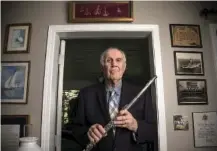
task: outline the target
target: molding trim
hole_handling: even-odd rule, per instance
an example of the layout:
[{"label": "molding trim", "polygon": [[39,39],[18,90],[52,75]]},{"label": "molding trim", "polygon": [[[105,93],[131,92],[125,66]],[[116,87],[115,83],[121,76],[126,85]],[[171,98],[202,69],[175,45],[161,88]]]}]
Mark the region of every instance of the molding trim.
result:
[{"label": "molding trim", "polygon": [[217,24],[210,24],[209,26],[211,41],[212,46],[213,58],[214,56],[213,60],[214,58],[214,64],[216,76],[217,78]]},{"label": "molding trim", "polygon": [[[167,151],[167,143],[166,122],[165,109],[164,86],[163,79],[162,58],[160,44],[159,28],[158,25],[144,24],[123,24],[116,23],[112,24],[87,24],[65,25],[53,25],[49,26],[48,35],[47,47],[45,67],[44,85],[43,94],[42,120],[41,139],[41,147],[43,151],[54,151],[55,149],[56,120],[57,106],[56,100],[58,77],[57,78],[58,66],[58,57],[60,42],[60,38],[67,38],[67,33],[70,33],[73,37],[73,33],[77,33],[79,32],[88,34],[88,32],[97,32],[95,33],[104,32],[102,33],[111,32],[127,32],[138,33],[139,37],[143,32],[145,36],[148,33],[152,34],[153,54],[154,64],[155,68],[154,71],[157,76],[156,85],[156,102],[158,114],[158,143],[159,151]],[[115,33],[113,37],[116,37]],[[74,38],[79,38],[75,36]]]}]

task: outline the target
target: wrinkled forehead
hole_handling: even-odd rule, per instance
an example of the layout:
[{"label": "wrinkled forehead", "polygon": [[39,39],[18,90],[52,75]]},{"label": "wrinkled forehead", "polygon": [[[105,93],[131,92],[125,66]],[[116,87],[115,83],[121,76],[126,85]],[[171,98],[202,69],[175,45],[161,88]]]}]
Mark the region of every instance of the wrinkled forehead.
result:
[{"label": "wrinkled forehead", "polygon": [[124,57],[122,53],[120,53],[122,52],[117,49],[109,49],[106,54],[105,57],[106,58],[111,58],[115,59],[118,58],[122,58],[123,60]]}]

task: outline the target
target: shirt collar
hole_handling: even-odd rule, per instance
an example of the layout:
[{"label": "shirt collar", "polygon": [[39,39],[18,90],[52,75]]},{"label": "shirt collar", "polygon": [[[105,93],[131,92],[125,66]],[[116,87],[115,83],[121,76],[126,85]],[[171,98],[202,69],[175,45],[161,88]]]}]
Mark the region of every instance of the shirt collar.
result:
[{"label": "shirt collar", "polygon": [[113,91],[113,89],[116,93],[116,94],[120,95],[121,91],[122,84],[122,80],[120,80],[120,81],[116,87],[114,87],[106,86],[106,92]]}]

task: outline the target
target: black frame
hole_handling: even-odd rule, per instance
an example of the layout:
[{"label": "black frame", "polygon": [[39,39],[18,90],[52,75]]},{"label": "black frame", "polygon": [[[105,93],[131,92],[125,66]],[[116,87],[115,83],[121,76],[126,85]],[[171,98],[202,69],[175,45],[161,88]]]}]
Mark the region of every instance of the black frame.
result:
[{"label": "black frame", "polygon": [[203,114],[213,112],[217,113],[216,111],[208,111],[206,112],[192,112],[192,119],[193,133],[193,137],[194,141],[193,139],[194,143],[194,147],[197,148],[216,148],[217,146],[202,146],[200,147],[196,146],[195,135],[195,125],[194,127],[195,122],[194,118],[194,114],[201,113],[205,113]]},{"label": "black frame", "polygon": [[[20,137],[24,137],[24,125],[29,124],[29,115],[1,115],[1,125],[20,125]],[[27,132],[26,130],[26,135],[28,135]]]},{"label": "black frame", "polygon": [[[204,47],[202,45],[201,34],[200,25],[190,24],[169,24],[170,36],[171,42],[171,46],[174,47],[189,48],[200,48]],[[189,27],[193,27],[198,28],[199,44],[197,45],[198,44],[192,45],[178,45],[174,44],[173,38],[174,38],[173,32],[172,32],[174,27],[177,27],[175,26],[185,27],[185,26]]]},{"label": "black frame", "polygon": [[[203,53],[202,52],[188,51],[174,51],[174,61],[175,75],[185,75],[200,76],[204,76],[205,75],[204,64],[203,57]],[[195,74],[191,73],[179,73],[177,67],[178,69],[177,65],[178,67],[177,62],[177,53],[190,54],[200,54],[201,58],[201,65],[202,63],[201,68],[202,73]]]},{"label": "black frame", "polygon": [[[208,103],[207,86],[206,79],[176,79],[177,91],[177,97],[178,105],[207,105]],[[183,93],[180,92],[179,85],[180,81],[184,81],[188,82],[186,81],[194,82],[192,81],[204,82],[204,92],[203,90],[201,94],[200,91],[195,91],[197,90],[193,89],[188,92],[187,92],[189,99],[185,99],[180,96],[187,95],[186,94],[185,92]],[[193,101],[194,99],[192,98],[196,97],[195,100],[195,101]],[[201,99],[202,101],[198,100]],[[185,97],[187,96],[183,96]]]}]

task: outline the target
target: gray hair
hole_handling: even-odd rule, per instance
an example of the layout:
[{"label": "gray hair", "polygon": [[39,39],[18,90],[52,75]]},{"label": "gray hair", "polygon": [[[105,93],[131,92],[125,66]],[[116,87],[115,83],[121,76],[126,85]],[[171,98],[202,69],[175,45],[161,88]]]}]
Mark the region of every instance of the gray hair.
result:
[{"label": "gray hair", "polygon": [[120,51],[123,56],[124,61],[126,64],[126,56],[124,52],[124,51],[121,50],[121,49],[113,47],[110,47],[108,48],[101,54],[100,59],[100,63],[103,67],[104,66],[106,54],[107,54],[109,50],[114,49],[118,50],[119,51]]}]

